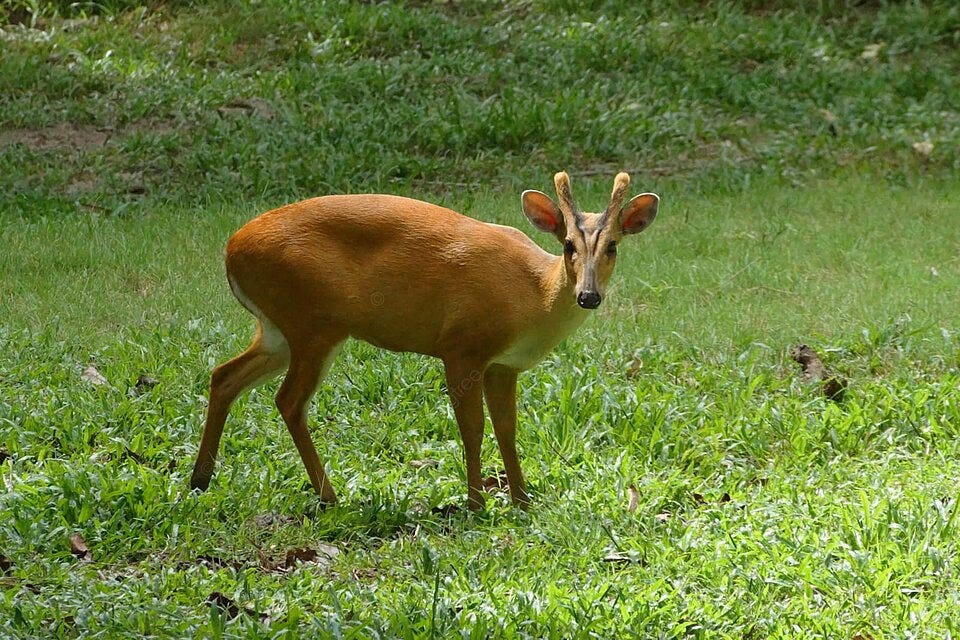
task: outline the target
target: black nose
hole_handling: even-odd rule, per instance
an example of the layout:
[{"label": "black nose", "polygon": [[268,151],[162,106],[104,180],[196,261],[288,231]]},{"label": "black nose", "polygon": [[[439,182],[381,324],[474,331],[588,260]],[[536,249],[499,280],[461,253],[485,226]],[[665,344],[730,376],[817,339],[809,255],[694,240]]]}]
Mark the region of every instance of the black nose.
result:
[{"label": "black nose", "polygon": [[601,296],[596,291],[583,291],[577,295],[577,302],[582,308],[589,309],[595,309],[601,304]]}]

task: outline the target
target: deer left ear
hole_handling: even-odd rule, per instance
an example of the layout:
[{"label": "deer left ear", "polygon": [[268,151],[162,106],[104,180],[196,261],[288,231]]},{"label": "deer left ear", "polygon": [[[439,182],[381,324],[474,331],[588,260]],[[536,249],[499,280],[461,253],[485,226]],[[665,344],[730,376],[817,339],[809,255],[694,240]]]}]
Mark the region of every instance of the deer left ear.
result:
[{"label": "deer left ear", "polygon": [[656,217],[659,204],[659,197],[652,193],[646,193],[635,196],[621,209],[620,217],[621,229],[623,235],[639,233],[648,227]]},{"label": "deer left ear", "polygon": [[535,190],[527,190],[522,193],[521,200],[523,213],[536,228],[553,234],[562,240],[565,235],[565,228],[562,213],[550,197],[543,193]]}]

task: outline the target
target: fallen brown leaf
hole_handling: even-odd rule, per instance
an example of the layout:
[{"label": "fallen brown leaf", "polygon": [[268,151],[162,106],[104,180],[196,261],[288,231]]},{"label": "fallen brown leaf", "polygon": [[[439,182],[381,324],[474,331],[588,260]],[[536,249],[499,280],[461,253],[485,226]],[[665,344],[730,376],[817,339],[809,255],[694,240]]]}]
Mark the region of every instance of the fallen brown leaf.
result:
[{"label": "fallen brown leaf", "polygon": [[137,463],[141,465],[147,465],[148,461],[140,454],[134,451],[128,447],[125,447],[125,455],[133,460]]},{"label": "fallen brown leaf", "polygon": [[934,149],[934,144],[929,141],[920,141],[912,144],[912,148],[920,157],[924,158],[928,158],[932,153]]},{"label": "fallen brown leaf", "polygon": [[359,582],[365,580],[369,580],[376,579],[379,575],[378,569],[372,568],[354,568],[351,572],[352,577]]},{"label": "fallen brown leaf", "polygon": [[482,485],[485,491],[493,492],[495,491],[500,492],[506,491],[508,487],[508,482],[505,471],[501,471],[497,476],[491,476],[487,477],[482,480]]},{"label": "fallen brown leaf", "polygon": [[13,566],[13,562],[6,556],[0,553],[0,574],[8,574]]},{"label": "fallen brown leaf", "polygon": [[842,377],[830,375],[815,351],[807,345],[801,344],[791,350],[790,356],[802,366],[801,380],[805,383],[821,382],[821,394],[836,402],[842,402],[846,388],[846,382]]},{"label": "fallen brown leaf", "polygon": [[97,369],[94,365],[90,365],[85,368],[81,374],[81,380],[90,384],[97,385],[107,385],[108,381]]},{"label": "fallen brown leaf", "polygon": [[211,569],[227,568],[242,569],[244,565],[240,562],[236,561],[229,561],[219,557],[206,554],[201,554],[192,562],[182,562],[177,565],[179,569],[184,570],[189,568],[195,564],[205,566]]},{"label": "fallen brown leaf", "polygon": [[627,508],[630,513],[635,513],[638,507],[639,501],[639,495],[636,487],[632,483],[627,487],[628,503]]},{"label": "fallen brown leaf", "polygon": [[633,553],[621,551],[612,551],[603,557],[602,561],[606,563],[625,564],[641,562],[636,553]]},{"label": "fallen brown leaf", "polygon": [[256,115],[265,120],[271,120],[274,116],[274,112],[271,106],[267,101],[256,97],[251,98],[234,100],[217,109],[218,114],[223,118],[244,115]]},{"label": "fallen brown leaf", "polygon": [[439,466],[439,461],[435,460],[427,459],[418,459],[416,460],[412,460],[407,463],[411,466],[416,469]]},{"label": "fallen brown leaf", "polygon": [[802,366],[802,370],[801,379],[805,382],[821,380],[826,374],[826,370],[816,352],[806,344],[799,344],[791,352],[791,357]]},{"label": "fallen brown leaf", "polygon": [[872,60],[877,58],[881,49],[882,49],[885,43],[873,43],[866,45],[860,55],[860,58],[866,60]]},{"label": "fallen brown leaf", "polygon": [[459,504],[451,503],[443,506],[436,506],[431,509],[431,513],[444,517],[451,517],[461,512],[461,507]]},{"label": "fallen brown leaf", "polygon": [[845,383],[842,379],[835,377],[831,377],[823,381],[822,388],[823,394],[828,398],[836,402],[842,401],[846,390]]},{"label": "fallen brown leaf", "polygon": [[70,536],[71,553],[84,562],[91,562],[93,558],[91,553],[86,544],[84,539],[78,532]]},{"label": "fallen brown leaf", "polygon": [[213,591],[207,599],[207,602],[217,607],[226,614],[228,618],[235,618],[243,613],[251,617],[265,618],[266,614],[260,614],[248,607],[242,607],[233,600],[221,592]]},{"label": "fallen brown leaf", "polygon": [[662,522],[667,522],[672,518],[672,514],[667,512],[663,512],[655,515],[655,520]]},{"label": "fallen brown leaf", "polygon": [[160,384],[158,380],[146,375],[140,375],[137,380],[132,390],[131,389],[133,395],[143,395],[158,384]]},{"label": "fallen brown leaf", "polygon": [[253,522],[257,527],[264,528],[276,526],[287,526],[294,525],[298,522],[295,517],[285,514],[265,513],[254,516]]},{"label": "fallen brown leaf", "polygon": [[329,566],[337,556],[341,553],[339,548],[333,545],[323,543],[319,543],[319,548],[315,548],[309,547],[305,548],[293,549],[287,551],[284,564],[286,568],[291,568],[300,563],[313,563],[318,564],[325,568]]},{"label": "fallen brown leaf", "polygon": [[605,562],[614,563],[627,563],[631,562],[631,558],[627,555],[621,552],[612,552],[604,556],[602,560]]}]

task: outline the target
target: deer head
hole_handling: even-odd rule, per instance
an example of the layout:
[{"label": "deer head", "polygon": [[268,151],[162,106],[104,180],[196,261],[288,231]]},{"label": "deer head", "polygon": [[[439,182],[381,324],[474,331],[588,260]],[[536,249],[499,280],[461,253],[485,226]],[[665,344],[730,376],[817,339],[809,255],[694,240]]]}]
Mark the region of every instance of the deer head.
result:
[{"label": "deer head", "polygon": [[535,227],[553,234],[563,244],[563,258],[568,276],[576,283],[574,290],[577,304],[584,309],[595,309],[600,305],[616,261],[618,245],[623,236],[638,233],[649,226],[657,215],[659,197],[651,192],[635,196],[624,205],[630,181],[629,174],[621,172],[616,176],[609,203],[603,213],[589,213],[581,211],[573,197],[568,173],[560,172],[554,175],[557,203],[542,192],[534,190],[524,191],[521,197],[522,211]]}]

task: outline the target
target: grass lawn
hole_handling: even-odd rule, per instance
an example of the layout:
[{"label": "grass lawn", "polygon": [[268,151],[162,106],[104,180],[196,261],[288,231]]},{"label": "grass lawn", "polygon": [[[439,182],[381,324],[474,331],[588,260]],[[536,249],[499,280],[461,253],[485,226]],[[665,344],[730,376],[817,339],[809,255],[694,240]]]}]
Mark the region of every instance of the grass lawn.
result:
[{"label": "grass lawn", "polygon": [[[960,186],[957,182],[959,9],[946,2],[903,6],[787,3],[781,8],[653,2],[631,15],[608,3],[189,3],[151,4],[146,10],[118,0],[86,14],[65,4],[13,4],[0,39],[0,625],[1,637],[463,637],[944,638],[958,634],[960,539]],[[342,502],[321,510],[273,401],[277,380],[241,397],[230,416],[210,490],[192,494],[187,485],[202,426],[210,369],[247,345],[253,323],[228,292],[220,253],[228,235],[258,211],[322,192],[389,191],[436,201],[481,219],[516,226],[559,253],[521,218],[519,189],[545,190],[557,169],[569,168],[582,206],[602,207],[616,168],[632,169],[634,190],[659,192],[662,211],[651,229],[623,243],[611,293],[587,324],[520,380],[518,444],[533,503],[524,513],[495,490],[481,514],[444,509],[466,500],[461,448],[438,361],[349,342],[313,402],[312,432]],[[804,341],[849,385],[839,404],[802,382],[789,351]],[[489,429],[483,452],[485,476],[500,471],[499,454]]]}]

